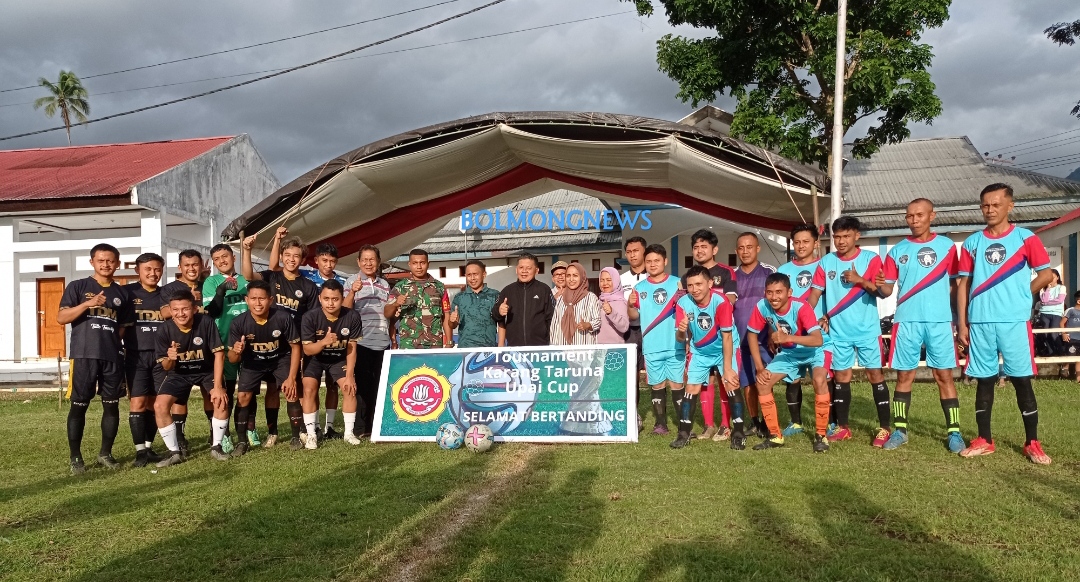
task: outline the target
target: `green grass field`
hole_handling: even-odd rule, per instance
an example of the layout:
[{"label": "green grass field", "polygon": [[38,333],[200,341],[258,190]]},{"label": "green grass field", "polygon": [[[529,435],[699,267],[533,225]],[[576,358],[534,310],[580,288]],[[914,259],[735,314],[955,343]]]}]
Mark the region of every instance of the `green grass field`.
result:
[{"label": "green grass field", "polygon": [[[827,455],[813,455],[809,439],[791,439],[783,450],[733,452],[724,443],[696,442],[680,452],[668,449],[669,438],[644,436],[638,445],[498,445],[487,455],[442,451],[432,444],[348,446],[339,440],[317,451],[289,451],[287,444],[224,463],[210,461],[204,444],[208,428],[194,413],[187,433],[198,452],[190,462],[163,470],[130,469],[133,452],[124,418],[115,454],[127,467],[114,473],[97,467],[81,478],[67,476],[64,412],[58,412],[55,398],[4,395],[0,409],[0,580],[23,580],[511,580],[1079,580],[1080,571],[1080,442],[1074,439],[1080,389],[1074,382],[1038,381],[1042,439],[1055,464],[1032,466],[1019,453],[1023,432],[1011,387],[998,390],[994,419],[998,449],[994,456],[965,460],[945,451],[942,415],[933,386],[917,385],[912,410],[912,443],[888,453],[868,446],[873,409],[867,384],[855,385],[855,440],[835,445]],[[963,427],[967,439],[974,435],[973,388],[962,387]],[[92,458],[97,449],[99,405],[91,407],[84,451]],[[803,416],[812,420],[812,397]]]}]

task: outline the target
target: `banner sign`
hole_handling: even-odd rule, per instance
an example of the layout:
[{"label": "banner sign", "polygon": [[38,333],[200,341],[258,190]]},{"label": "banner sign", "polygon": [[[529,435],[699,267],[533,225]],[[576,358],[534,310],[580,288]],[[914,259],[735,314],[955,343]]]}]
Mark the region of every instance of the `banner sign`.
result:
[{"label": "banner sign", "polygon": [[386,350],[383,360],[372,442],[434,441],[437,429],[442,423],[453,422],[465,428],[484,423],[492,429],[497,442],[637,442],[637,353],[634,345],[577,346],[468,349]]}]

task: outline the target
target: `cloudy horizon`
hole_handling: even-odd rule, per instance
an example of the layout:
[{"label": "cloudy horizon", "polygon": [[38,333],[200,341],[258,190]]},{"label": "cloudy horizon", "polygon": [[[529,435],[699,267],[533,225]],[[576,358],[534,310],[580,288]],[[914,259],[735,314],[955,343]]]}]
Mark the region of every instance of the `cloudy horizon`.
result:
[{"label": "cloudy horizon", "polygon": [[[427,125],[493,111],[564,110],[621,113],[676,120],[695,109],[676,98],[677,85],[656,69],[655,42],[665,34],[704,35],[704,31],[669,26],[662,14],[642,19],[632,13],[632,4],[610,0],[512,0],[486,10],[353,55],[360,58],[332,62],[226,92],[71,130],[75,145],[249,134],[282,183],[344,152],[385,137]],[[251,75],[191,83],[187,81],[289,67],[372,42],[486,3],[482,0],[462,0],[366,24],[226,54],[98,78],[91,75],[246,45],[341,25],[434,4],[438,0],[320,2],[317,10],[302,2],[192,2],[156,5],[117,0],[96,2],[90,12],[71,11],[71,4],[47,0],[33,3],[8,3],[4,10],[8,29],[0,38],[0,90],[35,84],[41,75],[54,81],[60,68],[72,70],[84,78],[94,118],[189,95],[258,76]],[[1080,131],[1029,146],[1007,147],[1080,128],[1080,120],[1068,114],[1080,96],[1080,46],[1058,47],[1041,32],[1052,23],[1080,19],[1080,7],[1063,0],[1041,0],[1021,3],[993,0],[981,2],[954,2],[948,23],[923,35],[936,54],[932,71],[944,111],[932,125],[912,125],[912,138],[968,135],[979,151],[1017,155],[1019,164],[1080,154]],[[59,125],[29,105],[44,89],[0,92],[0,135],[10,135]],[[62,131],[0,142],[1,149],[64,146],[67,140]],[[588,18],[592,20],[465,42],[458,41]],[[1065,177],[1079,162],[1036,170]],[[713,104],[731,111],[735,102],[723,96]],[[865,126],[851,129],[845,139],[859,137]]]}]

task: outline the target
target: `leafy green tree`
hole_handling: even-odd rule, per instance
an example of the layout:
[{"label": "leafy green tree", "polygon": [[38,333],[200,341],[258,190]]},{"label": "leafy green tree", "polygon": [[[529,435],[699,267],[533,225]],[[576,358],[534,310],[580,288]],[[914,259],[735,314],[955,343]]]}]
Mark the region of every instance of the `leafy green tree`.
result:
[{"label": "leafy green tree", "polygon": [[[830,160],[835,73],[837,2],[818,0],[659,0],[671,25],[689,25],[712,32],[700,39],[667,34],[658,41],[657,60],[660,70],[679,83],[678,97],[696,106],[726,93],[738,100],[731,131],[734,136],[780,152],[784,156],[827,168]],[[861,119],[878,116],[865,136],[854,139],[854,156],[868,157],[886,143],[898,142],[910,136],[909,122],[931,122],[942,110],[928,71],[933,56],[930,45],[919,43],[923,30],[939,27],[948,19],[951,0],[850,0],[848,5],[843,120],[844,132]],[[633,0],[640,15],[651,15],[655,9],[653,0]]]},{"label": "leafy green tree", "polygon": [[71,137],[70,130],[73,118],[80,123],[85,123],[88,119],[90,108],[88,101],[88,93],[74,72],[61,70],[57,82],[53,83],[44,77],[38,78],[39,85],[47,89],[50,95],[36,99],[33,104],[35,110],[44,106],[44,112],[47,117],[52,118],[59,111],[67,133],[68,144],[71,145]]},{"label": "leafy green tree", "polygon": [[[1053,25],[1044,30],[1044,32],[1050,40],[1061,46],[1067,45],[1071,46],[1075,44],[1080,37],[1080,19],[1073,22],[1061,22]],[[1070,113],[1075,116],[1080,117],[1080,102],[1079,100]]]}]

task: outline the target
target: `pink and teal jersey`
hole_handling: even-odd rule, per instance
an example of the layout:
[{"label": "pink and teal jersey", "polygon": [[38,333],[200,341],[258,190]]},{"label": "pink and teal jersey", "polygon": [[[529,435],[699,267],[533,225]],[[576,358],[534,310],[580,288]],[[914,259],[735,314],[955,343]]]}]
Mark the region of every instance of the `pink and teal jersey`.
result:
[{"label": "pink and teal jersey", "polygon": [[971,323],[1022,322],[1030,318],[1032,295],[1030,290],[1031,270],[1039,271],[1049,267],[1049,257],[1040,239],[1027,229],[1011,225],[1009,231],[997,237],[992,236],[984,230],[970,235],[963,243],[959,258],[959,275],[971,278],[969,287],[968,320]]},{"label": "pink and teal jersey", "polygon": [[[784,313],[774,310],[767,300],[763,299],[758,302],[753,313],[747,328],[748,332],[761,333],[767,326],[773,331],[780,330],[787,334],[799,336],[806,336],[815,331],[820,331],[818,319],[809,303],[803,301],[792,296],[788,307]],[[795,359],[805,359],[813,356],[820,347],[811,347],[801,346],[790,342],[780,345],[784,353],[790,353]]]},{"label": "pink and teal jersey", "polygon": [[953,321],[950,291],[950,280],[957,275],[959,263],[955,244],[945,236],[935,235],[929,241],[921,242],[908,237],[893,247],[887,255],[884,266],[884,277],[887,284],[897,284],[897,304],[894,319],[895,323],[912,322],[949,322]]},{"label": "pink and teal jersey", "polygon": [[663,279],[657,281],[647,278],[635,284],[634,291],[630,294],[629,305],[638,309],[642,332],[642,354],[670,352],[684,349],[683,344],[678,343],[675,338],[675,319],[676,303],[681,293],[678,278],[665,274]]},{"label": "pink and teal jersey", "polygon": [[843,259],[833,252],[820,259],[812,281],[812,287],[824,292],[818,303],[824,305],[824,313],[829,319],[829,334],[833,341],[845,342],[869,338],[880,337],[880,326],[877,308],[877,297],[868,293],[864,288],[849,283],[843,274],[853,268],[862,278],[873,281],[882,269],[882,262],[876,253],[860,248],[853,257]]},{"label": "pink and teal jersey", "polygon": [[[820,260],[813,260],[804,264],[800,264],[793,260],[778,267],[777,272],[787,275],[789,277],[793,298],[808,302],[812,288],[813,277]],[[824,300],[818,302],[818,306],[814,310],[818,319],[824,315]]]},{"label": "pink and teal jersey", "polygon": [[740,340],[734,327],[733,307],[720,288],[714,288],[710,294],[708,303],[702,308],[689,294],[683,295],[676,304],[676,322],[689,318],[689,323],[687,333],[692,355],[699,355],[706,358],[723,358],[722,332],[733,332],[732,343],[733,350],[739,346]]}]

